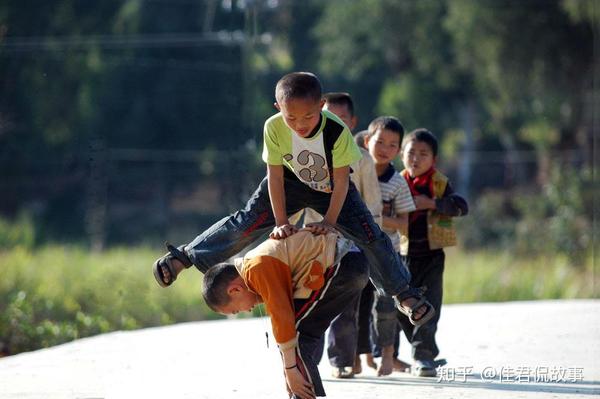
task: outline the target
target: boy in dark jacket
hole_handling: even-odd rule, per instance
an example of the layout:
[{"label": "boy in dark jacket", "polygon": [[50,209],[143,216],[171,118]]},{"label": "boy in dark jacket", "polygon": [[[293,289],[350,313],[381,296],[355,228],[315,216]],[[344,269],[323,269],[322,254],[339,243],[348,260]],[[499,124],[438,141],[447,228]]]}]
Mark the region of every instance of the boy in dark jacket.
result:
[{"label": "boy in dark jacket", "polygon": [[417,210],[409,214],[408,230],[401,233],[400,252],[411,275],[411,285],[417,287],[427,287],[427,296],[436,310],[435,317],[416,329],[403,315],[399,316],[403,331],[412,345],[414,363],[413,374],[420,376],[436,376],[436,369],[434,360],[439,353],[435,338],[442,302],[444,264],[445,260],[444,247],[456,245],[456,235],[452,223],[452,218],[465,215],[469,212],[466,200],[454,192],[447,177],[435,168],[438,151],[438,143],[436,137],[427,129],[417,129],[406,136],[402,143],[402,158],[405,168],[401,173],[409,185]]}]

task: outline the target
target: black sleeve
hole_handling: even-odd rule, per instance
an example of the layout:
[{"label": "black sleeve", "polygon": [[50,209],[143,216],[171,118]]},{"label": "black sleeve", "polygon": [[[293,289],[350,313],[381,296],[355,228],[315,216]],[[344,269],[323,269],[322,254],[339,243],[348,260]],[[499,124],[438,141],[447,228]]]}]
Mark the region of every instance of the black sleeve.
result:
[{"label": "black sleeve", "polygon": [[455,193],[449,182],[448,183],[442,198],[435,200],[436,206],[436,211],[443,215],[455,217],[464,216],[468,214],[468,206],[467,202],[464,198],[459,195]]}]

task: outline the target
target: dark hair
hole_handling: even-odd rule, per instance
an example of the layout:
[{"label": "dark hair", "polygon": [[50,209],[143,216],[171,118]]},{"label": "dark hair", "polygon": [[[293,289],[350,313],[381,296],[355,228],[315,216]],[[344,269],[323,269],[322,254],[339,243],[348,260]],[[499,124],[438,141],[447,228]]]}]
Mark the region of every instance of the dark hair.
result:
[{"label": "dark hair", "polygon": [[204,274],[203,282],[202,295],[207,305],[214,311],[218,312],[218,308],[228,304],[230,300],[227,290],[229,283],[239,277],[239,273],[233,264],[225,263],[220,263],[208,269],[208,271]]},{"label": "dark hair", "polygon": [[332,93],[327,93],[323,95],[324,100],[325,98],[326,103],[338,105],[346,105],[351,115],[354,116],[354,106],[353,101],[349,93],[343,92],[330,92]]},{"label": "dark hair", "polygon": [[369,124],[368,129],[368,135],[372,136],[378,131],[376,130],[384,129],[392,131],[398,133],[401,143],[404,135],[404,128],[400,121],[396,118],[392,116],[381,116],[376,118]]},{"label": "dark hair", "polygon": [[368,132],[367,130],[363,130],[358,132],[354,135],[354,139],[357,145],[361,148],[366,149],[365,141],[365,137],[368,136]]},{"label": "dark hair", "polygon": [[290,99],[308,99],[316,101],[320,101],[322,98],[322,86],[317,76],[309,72],[293,72],[282,77],[278,82],[276,86],[275,93],[276,100],[278,103],[282,103]]},{"label": "dark hair", "polygon": [[408,142],[414,142],[414,141],[427,143],[431,149],[434,156],[437,156],[438,150],[438,141],[434,134],[428,130],[424,128],[420,128],[414,130],[408,134],[402,142],[402,151]]}]

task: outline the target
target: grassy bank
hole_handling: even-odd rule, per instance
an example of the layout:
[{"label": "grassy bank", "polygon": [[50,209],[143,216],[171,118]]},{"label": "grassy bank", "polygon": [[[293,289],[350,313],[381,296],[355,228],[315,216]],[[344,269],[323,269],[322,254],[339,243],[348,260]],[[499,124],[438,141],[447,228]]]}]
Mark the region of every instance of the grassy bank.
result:
[{"label": "grassy bank", "polygon": [[599,298],[600,277],[595,269],[590,255],[584,267],[574,267],[567,257],[553,254],[532,259],[519,258],[509,252],[475,252],[465,253],[455,248],[446,251],[446,266],[444,274],[444,303],[489,302],[520,300],[592,298]]},{"label": "grassy bank", "polygon": [[[170,289],[159,289],[152,275],[150,265],[159,254],[152,248],[115,248],[100,254],[92,254],[79,247],[50,246],[31,251],[21,248],[0,252],[0,268],[4,277],[0,280],[0,350],[10,354],[54,345],[78,338],[115,330],[122,330],[219,317],[207,309],[200,297],[201,274],[194,270],[186,271]],[[508,253],[475,252],[466,254],[456,249],[447,251],[445,278],[445,303],[597,297],[598,278],[594,273],[591,258],[586,268],[576,268],[570,265],[568,259],[555,256],[535,259],[516,259]]]}]

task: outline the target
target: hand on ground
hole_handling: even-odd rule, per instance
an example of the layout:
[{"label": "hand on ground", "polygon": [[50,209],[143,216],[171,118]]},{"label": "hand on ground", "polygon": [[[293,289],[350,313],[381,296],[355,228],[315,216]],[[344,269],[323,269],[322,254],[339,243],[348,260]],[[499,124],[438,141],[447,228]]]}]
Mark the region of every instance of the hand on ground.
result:
[{"label": "hand on ground", "polygon": [[288,388],[298,399],[315,399],[316,397],[311,383],[305,380],[300,372],[297,367],[290,369],[285,369],[285,376]]}]

